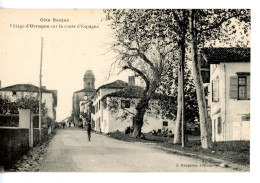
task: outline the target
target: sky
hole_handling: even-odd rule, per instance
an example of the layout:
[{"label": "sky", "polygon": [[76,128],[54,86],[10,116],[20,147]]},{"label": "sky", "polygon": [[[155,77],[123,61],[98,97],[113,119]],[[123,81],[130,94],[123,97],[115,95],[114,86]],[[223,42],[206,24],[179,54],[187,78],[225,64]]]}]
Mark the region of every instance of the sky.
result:
[{"label": "sky", "polygon": [[[106,83],[119,79],[126,81],[129,73],[123,73],[107,78],[111,63],[115,60],[115,53],[109,51],[110,45],[113,41],[112,33],[107,21],[104,21],[105,15],[102,10],[0,10],[0,78],[3,88],[15,84],[31,84],[39,86],[40,59],[41,57],[41,37],[43,37],[42,78],[42,85],[51,90],[58,90],[57,122],[69,116],[72,110],[72,98],[73,92],[83,89],[84,85],[83,80],[83,76],[86,70],[92,70],[95,76],[96,80],[95,84],[96,88]],[[35,26],[49,25],[49,28],[30,28],[31,23]],[[53,18],[58,19],[70,19],[66,22],[53,22]],[[81,25],[91,25],[99,28],[81,28]],[[29,28],[25,28],[28,24]]]}]

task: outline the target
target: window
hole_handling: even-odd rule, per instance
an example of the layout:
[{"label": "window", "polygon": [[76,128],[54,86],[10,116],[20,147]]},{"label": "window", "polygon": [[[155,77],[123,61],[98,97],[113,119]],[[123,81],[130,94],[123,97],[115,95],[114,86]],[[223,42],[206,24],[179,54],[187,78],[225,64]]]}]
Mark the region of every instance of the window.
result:
[{"label": "window", "polygon": [[13,96],[17,94],[15,90],[13,93]]},{"label": "window", "polygon": [[230,76],[230,97],[231,99],[244,100],[250,100],[250,73],[248,72],[239,72],[238,71],[237,76]]},{"label": "window", "polygon": [[218,117],[218,134],[221,134],[222,132],[222,122],[221,117]]},{"label": "window", "polygon": [[163,126],[165,126],[163,127],[168,126],[168,122],[167,121],[163,121]]},{"label": "window", "polygon": [[239,76],[238,79],[238,99],[246,99],[246,95],[247,97],[246,92],[246,76]]},{"label": "window", "polygon": [[213,80],[212,83],[212,102],[218,102],[219,100],[219,78],[217,78]]},{"label": "window", "polygon": [[130,100],[121,100],[121,108],[130,108]]}]

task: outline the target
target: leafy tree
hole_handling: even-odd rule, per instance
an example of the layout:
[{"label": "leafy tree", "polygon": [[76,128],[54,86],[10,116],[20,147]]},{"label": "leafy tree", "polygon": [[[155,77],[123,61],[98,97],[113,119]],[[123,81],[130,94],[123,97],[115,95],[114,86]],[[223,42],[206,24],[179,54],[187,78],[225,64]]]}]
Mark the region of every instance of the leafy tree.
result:
[{"label": "leafy tree", "polygon": [[0,96],[0,114],[5,114],[9,112],[10,100],[9,98],[5,96],[4,98],[1,94]]}]

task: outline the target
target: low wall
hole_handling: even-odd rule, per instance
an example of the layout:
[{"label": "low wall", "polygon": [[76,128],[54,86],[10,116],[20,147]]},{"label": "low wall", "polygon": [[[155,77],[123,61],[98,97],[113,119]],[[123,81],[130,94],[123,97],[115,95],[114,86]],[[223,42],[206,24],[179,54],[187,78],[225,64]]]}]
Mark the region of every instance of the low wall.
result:
[{"label": "low wall", "polygon": [[29,150],[29,129],[17,128],[13,127],[0,127],[0,165],[2,166],[6,166],[10,165],[13,161],[18,160],[23,154]]},{"label": "low wall", "polygon": [[[33,115],[33,138],[33,142],[32,143],[29,139],[30,135],[32,135],[29,130],[30,126],[30,115],[31,115],[30,111],[26,110],[21,110],[19,115],[14,114],[10,115],[0,115],[0,166],[8,166],[15,162],[16,160],[20,159],[22,155],[26,153],[29,149],[30,147],[35,146],[39,143],[39,116],[37,115]],[[48,129],[42,129],[42,140],[46,139],[48,135]]]}]

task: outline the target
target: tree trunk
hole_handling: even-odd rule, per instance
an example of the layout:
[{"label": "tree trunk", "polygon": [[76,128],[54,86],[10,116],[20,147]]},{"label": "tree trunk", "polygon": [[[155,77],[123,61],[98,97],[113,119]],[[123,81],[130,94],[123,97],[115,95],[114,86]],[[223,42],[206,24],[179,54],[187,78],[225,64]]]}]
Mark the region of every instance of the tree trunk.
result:
[{"label": "tree trunk", "polygon": [[200,70],[200,64],[198,60],[197,53],[198,50],[197,45],[197,33],[195,27],[194,28],[195,22],[195,16],[194,11],[196,10],[191,10],[190,24],[191,42],[191,56],[193,68],[193,73],[196,91],[197,98],[199,109],[200,124],[201,136],[201,144],[202,148],[207,149],[212,147],[211,137],[210,136],[209,129],[209,125],[210,121],[208,117],[208,115],[205,97],[204,88]]},{"label": "tree trunk", "polygon": [[183,85],[182,81],[181,64],[181,60],[182,62],[181,55],[183,54],[180,54],[180,57],[178,67],[178,100],[177,107],[178,105],[177,111],[177,115],[175,129],[174,140],[174,144],[180,144],[181,142],[181,130],[182,114],[182,89]]},{"label": "tree trunk", "polygon": [[136,125],[132,128],[134,128],[133,133],[133,137],[137,139],[140,139],[141,135],[141,128],[143,127]]},{"label": "tree trunk", "polygon": [[185,43],[184,41],[181,45],[181,49],[182,59],[181,66],[182,82],[181,80],[182,84],[181,90],[182,94],[182,147],[185,147],[186,137],[186,129],[185,112],[185,98],[184,89],[185,85],[184,76],[184,70],[185,54],[185,48],[184,43]]},{"label": "tree trunk", "polygon": [[[185,46],[186,27],[185,25],[187,18],[185,11],[187,10],[183,10],[183,18],[182,22],[183,24],[181,34],[181,39],[179,42],[179,54],[178,81],[178,106],[176,124],[175,135],[174,140],[174,144],[180,144],[178,143],[182,142],[182,147],[186,146],[185,145],[185,131],[186,127],[185,118],[185,106],[184,89],[185,85],[184,80],[184,71],[185,53],[186,55]],[[182,137],[182,138],[179,137],[183,136]]]},{"label": "tree trunk", "polygon": [[143,117],[145,112],[143,113],[142,111],[141,113],[139,112],[138,111],[136,116],[134,116],[133,121],[133,137],[137,139],[140,139],[141,135],[141,129],[143,125]]},{"label": "tree trunk", "polygon": [[141,129],[143,125],[143,121],[145,113],[148,107],[149,101],[147,98],[142,98],[140,102],[138,104],[136,108],[137,112],[137,113],[133,118],[133,126],[134,130],[133,133],[133,137],[138,138],[136,139],[140,139],[141,135]]}]

